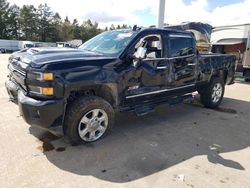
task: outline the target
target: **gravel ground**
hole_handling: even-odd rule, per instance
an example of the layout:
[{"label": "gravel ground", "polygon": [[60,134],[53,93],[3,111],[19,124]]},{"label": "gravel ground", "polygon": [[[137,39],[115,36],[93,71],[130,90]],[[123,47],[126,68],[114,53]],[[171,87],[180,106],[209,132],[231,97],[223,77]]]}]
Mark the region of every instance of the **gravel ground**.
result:
[{"label": "gravel ground", "polygon": [[132,114],[117,114],[115,129],[111,135],[96,143],[79,146],[70,146],[63,137],[56,137],[45,131],[29,127],[19,115],[18,106],[8,101],[8,97],[4,85],[7,73],[6,67],[8,55],[0,54],[0,61],[0,149],[0,187],[103,187],[200,187],[250,187],[250,94],[250,84],[239,81],[233,85],[226,87],[225,97],[220,109],[216,110],[204,109],[199,103],[189,104],[182,104],[171,107],[164,105],[158,108],[154,113],[141,117],[137,117]]}]

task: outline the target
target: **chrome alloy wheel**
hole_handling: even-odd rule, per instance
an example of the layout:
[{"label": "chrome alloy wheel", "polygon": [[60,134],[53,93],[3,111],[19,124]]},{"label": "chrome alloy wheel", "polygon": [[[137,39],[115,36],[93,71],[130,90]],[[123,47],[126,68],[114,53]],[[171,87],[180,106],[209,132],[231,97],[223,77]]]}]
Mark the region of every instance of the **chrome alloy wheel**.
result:
[{"label": "chrome alloy wheel", "polygon": [[219,102],[222,96],[223,92],[223,85],[222,87],[221,83],[216,83],[213,88],[212,91],[212,102],[215,103]]},{"label": "chrome alloy wheel", "polygon": [[104,110],[100,109],[94,109],[90,111],[84,114],[84,115],[81,119],[78,126],[78,132],[81,139],[87,142],[90,142],[98,140],[105,132],[107,128],[108,124],[108,116],[106,112]]}]

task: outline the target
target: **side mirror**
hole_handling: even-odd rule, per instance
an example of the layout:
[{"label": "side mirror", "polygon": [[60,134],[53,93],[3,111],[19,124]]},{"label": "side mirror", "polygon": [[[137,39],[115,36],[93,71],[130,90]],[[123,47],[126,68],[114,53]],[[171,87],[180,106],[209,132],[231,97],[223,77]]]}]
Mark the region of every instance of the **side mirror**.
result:
[{"label": "side mirror", "polygon": [[141,59],[145,58],[147,49],[143,47],[139,47],[135,53],[134,56],[135,58],[140,60]]},{"label": "side mirror", "polygon": [[135,53],[134,54],[133,66],[136,68],[137,67],[139,62],[140,62],[140,60],[145,58],[147,49],[143,47],[139,47]]}]

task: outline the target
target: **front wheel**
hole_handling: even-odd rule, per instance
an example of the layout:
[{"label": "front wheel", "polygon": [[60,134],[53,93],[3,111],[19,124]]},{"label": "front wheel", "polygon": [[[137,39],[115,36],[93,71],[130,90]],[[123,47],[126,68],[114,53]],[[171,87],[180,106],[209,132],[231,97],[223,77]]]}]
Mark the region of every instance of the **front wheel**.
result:
[{"label": "front wheel", "polygon": [[225,86],[224,82],[221,78],[217,77],[212,79],[207,87],[199,90],[200,98],[203,105],[208,108],[217,108],[220,104],[223,98],[224,94]]},{"label": "front wheel", "polygon": [[68,108],[65,117],[64,128],[64,132],[72,144],[79,144],[89,142],[93,142],[98,140],[105,136],[109,132],[110,132],[112,127],[114,123],[114,111],[111,105],[106,101],[99,97],[93,96],[86,96],[77,100],[72,104]]}]

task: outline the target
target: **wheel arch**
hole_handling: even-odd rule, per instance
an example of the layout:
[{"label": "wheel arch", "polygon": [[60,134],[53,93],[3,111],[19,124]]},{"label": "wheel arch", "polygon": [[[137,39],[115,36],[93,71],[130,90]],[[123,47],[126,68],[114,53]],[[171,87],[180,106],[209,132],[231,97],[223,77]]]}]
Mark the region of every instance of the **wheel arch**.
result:
[{"label": "wheel arch", "polygon": [[210,81],[215,78],[217,77],[221,78],[224,82],[226,85],[228,78],[228,70],[226,69],[218,69],[220,70],[216,70],[212,71],[212,75],[211,73],[209,80]]},{"label": "wheel arch", "polygon": [[118,97],[117,86],[116,84],[100,84],[101,85],[82,86],[84,87],[74,88],[70,89],[67,93],[67,97],[66,95],[67,101],[67,105],[71,103],[79,98],[87,95],[91,95],[100,97],[110,103],[110,105],[114,108],[116,108],[118,105],[118,101],[119,101]]}]

